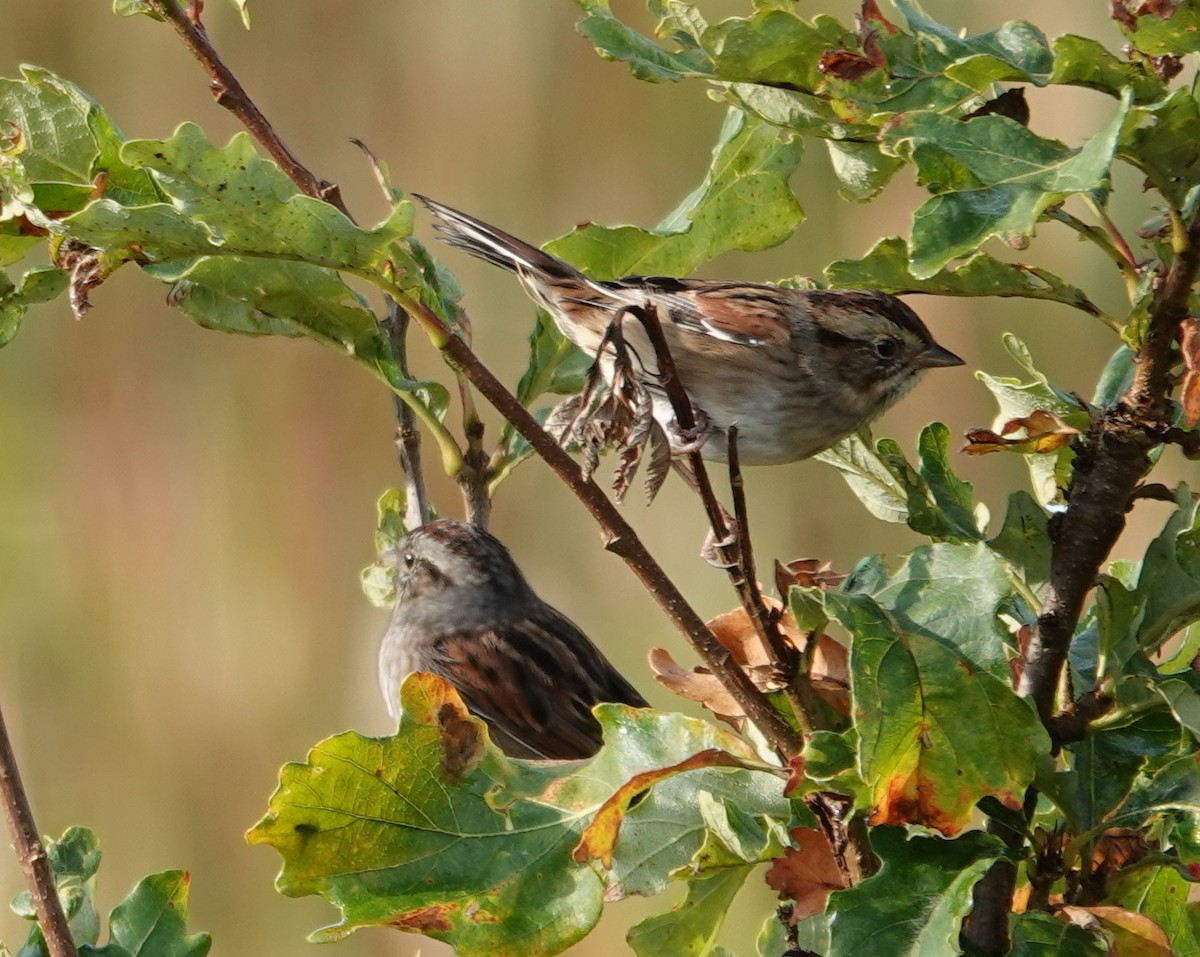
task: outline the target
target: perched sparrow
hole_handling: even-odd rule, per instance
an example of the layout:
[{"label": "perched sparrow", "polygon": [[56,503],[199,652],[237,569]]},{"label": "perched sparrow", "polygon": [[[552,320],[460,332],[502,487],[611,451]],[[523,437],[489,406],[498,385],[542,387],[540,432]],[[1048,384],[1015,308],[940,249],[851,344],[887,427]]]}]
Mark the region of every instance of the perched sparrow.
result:
[{"label": "perched sparrow", "polygon": [[[569,264],[479,220],[418,195],[440,220],[439,230],[447,243],[516,273],[529,296],[552,315],[560,331],[586,353],[595,357],[610,323],[619,310],[654,305],[682,385],[709,428],[701,453],[707,458],[723,462],[727,453],[726,427],[737,425],[739,458],[745,464],[778,464],[799,460],[820,452],[880,415],[911,388],[924,368],[961,365],[964,361],[935,342],[918,316],[895,296],[873,291],[794,290],[762,284],[633,276],[610,282],[592,281]],[[631,317],[622,330],[638,365],[642,384],[653,397],[654,415],[670,435],[674,432],[672,408],[658,383],[654,352],[639,323]],[[599,363],[611,381],[612,358],[607,345]]]},{"label": "perched sparrow", "polygon": [[495,538],[477,526],[440,518],[407,534],[395,548],[398,582],[396,605],[380,651],[379,668],[381,688],[393,718],[398,712],[397,692],[403,678],[412,671],[430,672],[452,683],[470,710],[488,723],[493,741],[511,756],[556,759],[591,757],[601,745],[601,729],[590,709],[599,702],[618,702],[640,707],[647,703],[571,621],[541,600],[529,586],[507,549]]}]

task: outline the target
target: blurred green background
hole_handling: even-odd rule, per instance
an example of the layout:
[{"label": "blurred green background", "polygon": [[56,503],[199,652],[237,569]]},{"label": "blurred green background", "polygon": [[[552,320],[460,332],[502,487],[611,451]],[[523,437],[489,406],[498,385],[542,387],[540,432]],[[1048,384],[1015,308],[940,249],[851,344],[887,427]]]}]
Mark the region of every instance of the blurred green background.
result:
[{"label": "blurred green background", "polygon": [[[311,342],[238,339],[199,329],[166,307],[164,289],[129,266],[93,294],[94,310],[77,323],[62,300],[34,310],[0,363],[0,695],[41,831],[55,835],[74,822],[94,827],[105,851],[98,897],[105,913],[143,873],[175,866],[192,872],[192,929],[213,931],[218,952],[307,953],[303,935],[337,915],[318,899],[286,900],[272,891],[277,855],[245,845],[241,833],[263,813],[280,765],[338,730],[390,731],[375,679],[375,650],[387,618],[360,594],[358,571],[371,560],[375,497],[397,482],[390,397],[361,370]],[[578,9],[566,0],[366,4],[254,0],[251,33],[223,3],[211,2],[205,18],[217,46],[291,146],[318,175],[337,181],[361,221],[383,211],[371,174],[349,137],[361,138],[390,166],[396,184],[463,208],[537,243],[585,222],[654,224],[700,181],[724,113],[699,83],[654,87],[601,60],[573,30]],[[169,29],[144,18],[116,19],[105,2],[49,4],[41,0],[0,0],[0,65],[10,77],[24,61],[61,73],[99,100],[129,136],[166,137],[181,120],[198,121],[218,143],[238,129],[212,102],[205,78]],[[617,558],[605,554],[585,513],[538,462],[529,462],[501,489],[493,524],[544,596],[576,619],[659,706],[675,707],[648,676],[645,651],[656,644],[689,661],[687,650]],[[935,372],[876,428],[910,448],[922,423],[941,418],[955,434],[992,422],[993,405],[970,369],[1016,374],[998,344],[1004,330],[1028,339],[1042,367],[1061,387],[1087,395],[1116,341],[1100,324],[1062,306],[1022,302],[915,299],[909,300],[969,368]],[[867,553],[898,554],[918,543],[915,534],[870,520],[831,468],[805,463],[747,475],[758,559],[821,556],[843,569]],[[818,273],[833,258],[862,255],[877,237],[902,232],[921,195],[903,173],[879,201],[859,208],[837,200],[821,144],[811,145],[793,184],[809,217],[791,241],[763,255],[731,254],[705,267],[704,275],[759,280]],[[722,575],[696,558],[704,531],[698,505],[673,482],[649,510],[634,493],[624,510],[705,615],[733,604]],[[466,293],[479,353],[512,384],[520,373],[532,310],[510,275],[447,251]],[[945,22],[977,31],[1023,15],[1052,35],[1074,31],[1120,46],[1103,0],[1069,4],[927,0],[926,10]],[[1055,269],[1119,313],[1122,294],[1113,269],[1061,228],[1046,226],[1024,259]],[[1103,124],[1111,102],[1083,90],[1030,91],[1035,131],[1077,144]],[[995,514],[1026,471],[1006,455],[955,461]],[[342,956],[449,952],[426,939],[371,929],[333,946]],[[570,953],[608,955],[629,924],[664,901],[611,907],[599,932]],[[748,895],[726,937],[744,956],[772,897],[764,888]],[[1144,217],[1139,180],[1126,170],[1118,176],[1114,216],[1130,236]],[[1134,557],[1166,516],[1164,506],[1140,505],[1121,552]],[[831,13],[850,21],[854,2],[799,3],[801,14]],[[454,488],[435,476],[434,499],[445,514],[461,515]],[[0,893],[22,888],[16,863],[0,854]],[[26,928],[7,911],[0,915],[0,939],[15,947]],[[702,3],[710,18],[746,13],[749,3]],[[644,9],[614,3],[619,15],[647,24]],[[1169,457],[1159,475],[1175,482],[1186,468]],[[439,375],[438,361],[418,344],[418,364]]]}]

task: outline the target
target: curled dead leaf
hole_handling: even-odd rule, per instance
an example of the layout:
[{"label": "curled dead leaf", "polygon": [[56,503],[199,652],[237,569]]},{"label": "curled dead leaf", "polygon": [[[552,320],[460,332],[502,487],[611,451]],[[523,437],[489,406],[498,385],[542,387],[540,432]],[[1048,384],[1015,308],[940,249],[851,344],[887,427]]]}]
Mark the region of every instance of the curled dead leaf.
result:
[{"label": "curled dead leaf", "polygon": [[[1008,451],[1026,454],[1043,454],[1055,451],[1073,440],[1074,436],[1081,434],[1081,430],[1071,426],[1057,415],[1046,410],[1037,409],[1026,416],[1010,420],[1003,424],[1000,434],[986,429],[971,429],[966,434],[967,443],[962,450],[968,454],[977,455],[1000,451]],[[1009,438],[1012,434],[1024,430],[1025,436],[1016,438]]]},{"label": "curled dead leaf", "polygon": [[879,64],[861,55],[845,50],[830,50],[822,54],[817,65],[818,73],[849,82],[856,82],[880,66]]},{"label": "curled dead leaf", "polygon": [[[656,648],[650,652],[649,661],[657,681],[680,696],[695,701],[735,727],[740,727],[744,712],[715,675],[701,665],[690,670],[678,664],[665,649]],[[759,690],[769,692],[781,689],[785,682],[772,663],[749,617],[741,607],[713,618],[708,623],[710,629]],[[817,692],[838,714],[849,714],[849,689],[848,656],[845,647],[827,635],[819,635],[813,652],[809,678]],[[791,615],[782,612],[782,604],[776,599],[764,598],[769,611],[779,615],[778,623],[785,640],[798,650],[804,650],[811,637],[799,629]]]},{"label": "curled dead leaf", "polygon": [[778,593],[784,596],[793,585],[801,587],[819,587],[825,590],[836,587],[846,580],[846,575],[833,570],[829,562],[821,563],[819,559],[805,558],[783,563],[775,561],[775,582]]}]

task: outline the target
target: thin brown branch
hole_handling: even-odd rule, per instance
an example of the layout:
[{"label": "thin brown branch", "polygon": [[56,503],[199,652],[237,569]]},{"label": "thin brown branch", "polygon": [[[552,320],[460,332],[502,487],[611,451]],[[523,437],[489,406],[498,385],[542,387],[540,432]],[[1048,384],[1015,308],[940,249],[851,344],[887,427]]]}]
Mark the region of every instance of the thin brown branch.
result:
[{"label": "thin brown branch", "polygon": [[[778,626],[779,616],[767,609],[758,580],[750,533],[748,510],[737,444],[738,427],[732,426],[728,429],[727,458],[731,494],[734,510],[735,532],[738,550],[738,572],[740,580],[734,583],[744,607],[773,662],[780,666],[785,683],[784,693],[795,713],[803,731],[807,734],[822,726],[821,716],[824,710],[809,678],[812,654],[803,655],[785,638]],[[809,636],[809,650],[815,647],[816,635]]]},{"label": "thin brown branch", "polygon": [[[413,410],[398,396],[392,396],[398,423],[396,442],[398,460],[405,478],[405,528],[410,529],[426,524],[431,518],[421,461],[420,436]],[[407,331],[409,316],[392,298],[388,297],[386,318],[382,324],[392,344],[398,366],[403,376],[408,377],[407,350]]]},{"label": "thin brown branch", "polygon": [[38,833],[3,717],[0,712],[0,797],[3,801],[10,834],[33,901],[39,925],[51,957],[78,957],[65,914],[58,897],[54,876]]},{"label": "thin brown branch", "polygon": [[210,77],[212,92],[217,103],[234,114],[303,193],[328,202],[352,219],[341,197],[339,188],[336,184],[321,180],[299,161],[246,92],[236,77],[220,57],[203,27],[190,19],[175,0],[147,0],[149,6],[174,28],[190,51]]},{"label": "thin brown branch", "polygon": [[[736,511],[740,497],[740,511],[734,527],[730,526],[728,516],[716,496],[699,449],[689,452],[689,464],[695,487],[704,506],[713,534],[715,550],[772,664],[785,678],[791,690],[798,657],[779,630],[777,618],[768,612],[754,573],[746,507],[736,449],[736,427],[732,427],[728,437],[728,457]],[[668,397],[678,425],[684,433],[695,433],[698,425],[691,402],[680,380],[655,307],[648,301],[642,307],[629,307],[645,329],[655,353],[659,384]],[[797,719],[806,732],[811,731],[813,720],[821,711],[810,712],[796,699]]]}]

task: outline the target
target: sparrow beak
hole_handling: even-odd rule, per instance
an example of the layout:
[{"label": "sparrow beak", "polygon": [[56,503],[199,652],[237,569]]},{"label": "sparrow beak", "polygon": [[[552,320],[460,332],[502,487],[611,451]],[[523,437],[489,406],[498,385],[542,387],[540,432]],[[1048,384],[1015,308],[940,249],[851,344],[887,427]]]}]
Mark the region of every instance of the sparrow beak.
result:
[{"label": "sparrow beak", "polygon": [[966,364],[963,359],[936,343],[931,343],[921,355],[916,359],[916,366],[921,369],[939,367],[952,367]]}]

